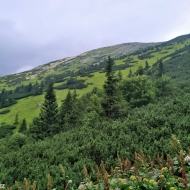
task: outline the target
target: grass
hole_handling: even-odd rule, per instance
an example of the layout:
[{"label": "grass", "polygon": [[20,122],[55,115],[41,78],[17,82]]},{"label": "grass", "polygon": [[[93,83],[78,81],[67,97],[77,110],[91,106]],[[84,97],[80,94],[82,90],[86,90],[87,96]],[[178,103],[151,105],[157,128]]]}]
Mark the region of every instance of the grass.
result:
[{"label": "grass", "polygon": [[[0,123],[2,123],[6,122],[8,124],[14,124],[16,114],[18,114],[18,119],[17,130],[21,124],[23,119],[25,118],[28,124],[32,123],[33,118],[38,116],[40,112],[40,106],[44,101],[44,93],[43,95],[37,96],[32,96],[25,98],[19,100],[17,104],[10,106],[9,109],[11,110],[10,112],[6,114],[2,114],[0,118]],[[56,90],[56,96],[58,101],[57,101],[59,108],[61,105],[61,100],[64,100],[68,92],[68,90],[66,89],[64,90]],[[93,87],[83,90],[77,90],[77,94],[79,94],[79,96],[92,90],[94,88]],[[2,111],[7,109],[8,108],[4,108],[0,110]],[[71,92],[73,92],[72,89]]]},{"label": "grass", "polygon": [[[41,96],[33,96],[19,100],[17,104],[10,106],[9,108],[11,111],[7,114],[5,114],[1,115],[0,122],[0,123],[5,122],[8,124],[12,124],[14,123],[16,114],[18,114],[19,119],[18,120],[19,122],[17,126],[20,126],[21,123],[24,118],[26,119],[27,123],[31,123],[33,118],[37,116],[39,114],[40,108],[40,103],[42,103],[44,99],[44,95],[39,95]],[[4,108],[0,110],[3,110],[8,108]]]}]

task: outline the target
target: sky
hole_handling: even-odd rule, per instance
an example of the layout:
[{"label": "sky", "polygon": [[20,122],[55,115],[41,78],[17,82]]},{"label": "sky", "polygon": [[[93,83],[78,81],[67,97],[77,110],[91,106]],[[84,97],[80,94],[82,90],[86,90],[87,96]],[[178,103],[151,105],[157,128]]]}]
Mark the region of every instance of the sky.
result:
[{"label": "sky", "polygon": [[133,42],[159,42],[166,41],[181,35],[190,33],[190,22],[189,24],[190,13],[189,9],[190,5],[190,0],[110,0],[21,0],[0,0],[0,76],[16,73],[31,69],[38,66],[49,62],[67,57],[74,56],[93,49],[124,43]]}]

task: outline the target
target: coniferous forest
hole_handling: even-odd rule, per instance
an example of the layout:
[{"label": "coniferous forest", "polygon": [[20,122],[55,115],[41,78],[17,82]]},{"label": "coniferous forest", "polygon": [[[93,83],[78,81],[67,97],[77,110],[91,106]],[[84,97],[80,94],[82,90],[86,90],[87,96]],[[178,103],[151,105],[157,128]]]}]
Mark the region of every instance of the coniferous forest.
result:
[{"label": "coniferous forest", "polygon": [[[2,137],[0,147],[0,184],[4,184],[13,189],[19,189],[24,183],[26,187],[21,189],[77,189],[82,181],[86,184],[83,188],[90,189],[135,189],[189,189],[190,178],[188,164],[184,162],[184,157],[188,155],[187,151],[190,143],[190,45],[187,45],[182,53],[173,54],[169,59],[165,58],[159,59],[150,67],[146,61],[144,67],[140,67],[134,72],[130,71],[128,77],[124,76],[120,70],[115,69],[115,60],[110,56],[107,57],[104,66],[105,80],[102,87],[96,87],[81,96],[77,93],[77,89],[73,90],[69,89],[64,100],[58,106],[53,79],[48,81],[43,102],[38,116],[33,118],[33,122],[27,127],[27,118],[23,120],[17,132],[8,133],[5,131],[14,129],[14,126],[1,127]],[[25,93],[43,94],[39,86],[36,91],[28,88]],[[12,94],[7,101],[11,104],[16,103],[16,98],[11,99]],[[120,183],[119,178],[128,179],[128,183]],[[169,172],[178,177],[169,177]],[[1,98],[2,98],[6,91],[1,91]],[[102,187],[98,185],[103,178]],[[111,182],[109,180],[110,176],[114,176]],[[15,116],[15,123],[18,121]],[[182,166],[177,168],[177,164]],[[155,169],[157,164],[159,169]],[[95,184],[94,188],[91,183]],[[112,187],[108,186],[112,183]]]}]

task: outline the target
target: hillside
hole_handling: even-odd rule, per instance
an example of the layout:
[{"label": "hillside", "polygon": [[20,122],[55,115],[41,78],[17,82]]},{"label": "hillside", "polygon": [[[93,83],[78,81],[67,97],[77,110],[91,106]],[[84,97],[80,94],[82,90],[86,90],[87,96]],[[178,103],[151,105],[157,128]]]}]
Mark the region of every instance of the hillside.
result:
[{"label": "hillside", "polygon": [[[52,62],[39,66],[29,71],[24,72],[13,75],[6,76],[0,78],[6,82],[0,85],[0,89],[3,89],[4,87],[8,88],[10,83],[12,82],[11,86],[15,86],[19,84],[19,82],[23,83],[25,81],[29,82],[33,82],[34,81],[30,79],[35,79],[39,80],[39,76],[41,78],[45,78],[45,76],[53,73],[58,74],[62,72],[66,72],[66,70],[77,70],[81,68],[82,67],[87,67],[88,65],[95,64],[99,63],[102,59],[108,57],[106,56],[111,55],[113,57],[127,54],[135,51],[136,50],[141,49],[158,44],[159,43],[127,43],[123,44],[101,48],[87,52],[81,54],[76,56],[61,59],[61,60],[52,61]],[[18,81],[20,77],[21,79],[22,77],[22,81]]]},{"label": "hillside", "polygon": [[[143,178],[154,180],[157,189],[186,189],[190,182],[189,167],[184,167],[184,157],[189,156],[190,152],[185,151],[190,145],[190,130],[189,126],[190,120],[190,88],[189,83],[190,77],[189,73],[190,67],[190,35],[184,35],[167,42],[160,43],[154,46],[148,46],[144,49],[138,49],[131,53],[101,60],[99,65],[90,65],[85,68],[69,72],[71,77],[65,75],[51,74],[57,70],[49,72],[49,75],[42,75],[41,82],[20,86],[16,91],[4,90],[1,94],[11,99],[16,94],[17,98],[13,105],[1,109],[1,122],[0,133],[1,137],[0,150],[0,170],[0,183],[12,187],[16,179],[19,184],[23,184],[23,178],[36,182],[39,189],[50,189],[54,188],[61,189],[66,189],[67,182],[72,179],[74,184],[67,189],[76,189],[80,182],[84,180],[83,169],[85,165],[85,174],[89,173],[89,179],[95,184],[99,182],[96,174],[98,166],[104,161],[105,169],[112,175],[113,170],[112,166],[126,166],[126,159],[128,166],[128,174],[123,173],[122,178],[128,180],[130,184],[120,189],[130,189],[130,185],[141,185],[143,189],[155,189],[151,184],[143,182]],[[163,184],[159,176],[166,165],[170,174],[164,173]],[[31,121],[30,127],[23,129],[23,117],[27,122]],[[171,144],[171,134],[175,143],[172,151]],[[18,112],[17,119],[16,130],[13,124]],[[51,79],[55,82],[53,90],[53,84],[47,84]],[[181,146],[185,150],[180,152]],[[138,184],[132,180],[137,179]],[[81,89],[71,90],[76,87]],[[58,100],[58,107],[56,101],[56,96]],[[131,174],[136,177],[130,178]]]},{"label": "hillside", "polygon": [[[1,115],[0,119],[0,123],[4,123],[13,124],[17,113],[19,116],[19,120],[18,127],[23,118],[27,118],[27,122],[31,123],[33,117],[38,115],[43,98],[42,91],[45,91],[45,86],[51,78],[55,83],[55,85],[58,102],[60,104],[69,89],[77,89],[77,92],[81,95],[92,90],[95,87],[102,87],[105,77],[103,70],[105,66],[105,58],[110,54],[115,60],[115,70],[121,70],[124,77],[127,77],[130,69],[131,69],[133,73],[137,70],[139,66],[145,66],[145,61],[148,61],[149,66],[152,66],[158,59],[163,58],[163,61],[167,60],[171,58],[171,54],[189,44],[190,39],[188,34],[170,41],[161,43],[130,43],[107,47],[90,51],[77,56],[62,59],[46,64],[25,72],[7,76],[0,78],[0,90],[5,89],[14,93],[9,96],[17,100],[17,103],[7,108],[1,108],[0,111],[9,110],[10,112]],[[23,86],[26,87],[30,84],[34,86],[36,82],[43,85],[41,93],[34,94],[33,92],[26,92],[18,88]],[[70,77],[80,80],[78,81],[68,81]],[[74,84],[73,86],[65,85],[70,82]]]},{"label": "hillside", "polygon": [[[74,57],[65,58],[60,60],[54,61],[50,63],[43,65],[26,72],[20,73],[14,75],[10,75],[0,78],[0,89],[13,90],[23,85],[35,84],[37,81],[40,85],[41,82],[47,83],[45,82],[50,78],[55,78],[55,87],[56,86],[64,84],[64,80],[70,76],[75,76],[73,77],[79,78],[89,84],[86,88],[77,91],[80,95],[93,89],[93,87],[97,87],[102,86],[104,81],[99,78],[100,77],[104,78],[104,74],[95,71],[100,71],[104,68],[104,64],[99,68],[97,68],[100,62],[103,62],[105,58],[109,55],[116,57],[125,56],[132,52],[151,46],[154,46],[158,43],[129,43],[108,47],[102,48],[95,50],[90,51]],[[39,113],[40,107],[39,105],[41,104],[43,99],[43,95],[35,96],[31,96],[27,94],[26,98],[24,93],[20,92],[18,98],[18,103],[10,107],[12,111],[4,115],[4,113],[0,119],[0,123],[6,121],[6,123],[10,124],[14,123],[14,121],[16,114],[19,114],[20,121],[19,123],[20,125],[21,120],[26,117],[28,122],[30,123],[34,117]],[[85,72],[93,73],[94,76],[90,78],[86,77],[81,77],[81,73],[86,69],[92,66],[96,69],[91,71],[90,70]],[[59,104],[68,91],[61,89],[56,91]],[[7,107],[1,110],[7,110]],[[76,73],[78,70],[80,73]]]}]

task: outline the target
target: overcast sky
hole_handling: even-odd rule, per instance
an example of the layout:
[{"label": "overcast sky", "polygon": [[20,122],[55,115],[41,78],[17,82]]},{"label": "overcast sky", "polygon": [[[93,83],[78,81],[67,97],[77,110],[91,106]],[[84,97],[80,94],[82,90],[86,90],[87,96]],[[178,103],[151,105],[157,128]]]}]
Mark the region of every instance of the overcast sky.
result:
[{"label": "overcast sky", "polygon": [[49,62],[66,57],[73,56],[96,48],[130,42],[157,42],[169,40],[177,36],[190,33],[190,13],[189,9],[190,5],[190,0],[100,0],[13,0],[0,0],[0,76],[14,73],[24,71]]}]

